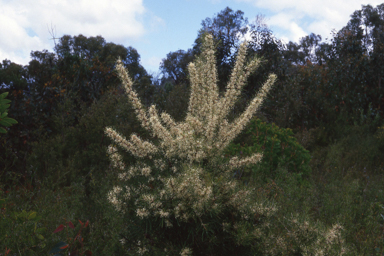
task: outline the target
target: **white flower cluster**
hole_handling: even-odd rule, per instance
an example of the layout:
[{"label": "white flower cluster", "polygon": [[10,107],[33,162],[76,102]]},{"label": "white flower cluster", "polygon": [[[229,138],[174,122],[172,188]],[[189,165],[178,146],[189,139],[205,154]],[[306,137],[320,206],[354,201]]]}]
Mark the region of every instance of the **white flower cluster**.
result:
[{"label": "white flower cluster", "polygon": [[[139,184],[138,188],[127,188],[126,199],[133,199],[132,195],[142,195],[134,200],[137,218],[144,219],[153,216],[159,216],[164,220],[167,227],[173,226],[169,219],[170,214],[186,223],[192,216],[188,209],[192,209],[196,216],[202,216],[207,209],[216,210],[220,207],[215,200],[213,193],[214,182],[205,180],[203,170],[200,166],[202,160],[206,159],[213,160],[220,156],[225,147],[240,133],[256,111],[277,77],[272,74],[259,93],[242,115],[231,124],[225,118],[233,106],[250,73],[254,71],[261,62],[257,58],[244,67],[246,51],[246,42],[241,45],[235,66],[227,87],[227,92],[223,98],[219,98],[219,93],[217,85],[217,73],[212,36],[208,35],[202,46],[203,51],[202,56],[188,66],[192,89],[187,115],[184,122],[176,123],[169,114],[163,113],[159,116],[154,105],[149,108],[147,115],[137,95],[132,89],[132,82],[120,59],[117,63],[116,68],[128,96],[143,127],[160,140],[159,147],[147,141],[142,141],[137,135],[132,134],[129,141],[110,127],[105,128],[105,133],[118,145],[138,158],[149,157],[160,155],[165,159],[154,159],[154,169],[145,165],[130,166],[128,171],[115,146],[111,146],[107,149],[114,167],[125,172],[119,174],[120,179],[126,181],[138,176],[147,178],[149,182],[157,180],[163,183],[156,196],[152,195],[148,184]],[[244,159],[232,158],[227,166],[217,166],[223,171],[223,175],[229,177],[230,171],[243,165],[255,164],[262,159],[262,154],[257,154]],[[247,203],[249,198],[249,192],[241,190],[235,193],[236,181],[229,181],[223,188],[235,194],[227,204],[237,205]],[[109,201],[115,205],[117,210],[124,212],[122,205],[117,199],[117,195],[122,192],[120,188],[116,187],[109,194]],[[163,209],[163,202],[171,198],[177,203],[172,209]],[[186,248],[181,251],[180,255],[191,255],[190,249]],[[166,171],[170,160],[174,165],[169,168],[170,172]],[[185,160],[178,165],[175,157]],[[144,253],[146,249],[140,248],[139,254]]]},{"label": "white flower cluster", "polygon": [[181,252],[180,253],[181,256],[188,256],[192,255],[192,250],[189,248],[183,248]]},{"label": "white flower cluster", "polygon": [[[121,61],[117,61],[117,70],[127,93],[143,126],[155,136],[161,139],[160,149],[151,143],[143,141],[133,133],[129,142],[110,127],[105,130],[108,136],[119,145],[136,156],[141,158],[149,155],[153,155],[161,150],[164,156],[169,159],[176,156],[192,162],[220,155],[222,151],[242,130],[260,106],[275,80],[276,76],[272,74],[243,114],[231,124],[225,119],[235,102],[250,73],[256,69],[260,63],[259,59],[254,60],[244,67],[246,48],[246,42],[241,45],[236,64],[227,87],[227,92],[223,98],[219,98],[219,93],[217,85],[217,68],[216,70],[212,36],[207,36],[204,44],[202,57],[197,59],[196,63],[191,63],[188,67],[191,83],[191,95],[187,114],[185,122],[176,123],[168,113],[163,113],[159,116],[154,105],[150,106],[147,116],[136,94],[132,89],[132,82]],[[238,161],[236,165],[256,163],[263,155],[258,154],[248,160]],[[114,166],[119,166],[117,157],[111,157],[112,162],[117,162]]]}]

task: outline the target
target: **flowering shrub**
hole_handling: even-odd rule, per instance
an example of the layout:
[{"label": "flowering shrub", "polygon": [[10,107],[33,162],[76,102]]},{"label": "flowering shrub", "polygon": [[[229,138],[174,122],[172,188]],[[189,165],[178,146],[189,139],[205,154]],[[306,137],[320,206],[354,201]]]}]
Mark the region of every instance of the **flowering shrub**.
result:
[{"label": "flowering shrub", "polygon": [[301,252],[305,255],[324,255],[329,252],[333,255],[342,255],[345,250],[340,234],[340,226],[336,225],[329,231],[319,230],[302,217],[279,218],[278,212],[279,208],[273,203],[259,197],[255,188],[244,186],[233,177],[234,169],[257,163],[264,157],[260,152],[241,159],[236,156],[229,159],[224,158],[223,151],[242,130],[259,108],[277,77],[272,74],[242,115],[231,123],[225,118],[233,106],[250,73],[254,71],[261,62],[256,58],[245,65],[246,43],[242,44],[239,50],[236,63],[228,84],[224,97],[219,97],[212,35],[207,34],[203,39],[202,55],[193,63],[189,64],[188,69],[191,82],[191,93],[187,115],[184,122],[176,123],[168,113],[163,113],[159,116],[154,105],[149,108],[148,116],[136,94],[132,89],[132,82],[121,61],[117,62],[116,69],[130,100],[143,127],[149,131],[154,138],[160,140],[153,143],[142,140],[137,134],[132,134],[129,141],[110,127],[105,128],[106,134],[119,146],[137,158],[137,163],[129,166],[122,161],[122,156],[115,145],[109,145],[108,152],[113,166],[122,183],[107,194],[110,201],[126,222],[121,234],[122,238],[121,242],[126,246],[128,254],[141,255],[293,255]]}]

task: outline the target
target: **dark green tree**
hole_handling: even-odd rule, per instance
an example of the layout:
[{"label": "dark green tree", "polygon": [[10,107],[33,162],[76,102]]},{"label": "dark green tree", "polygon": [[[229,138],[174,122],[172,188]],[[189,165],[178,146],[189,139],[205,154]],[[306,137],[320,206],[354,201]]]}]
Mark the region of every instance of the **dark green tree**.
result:
[{"label": "dark green tree", "polygon": [[[384,92],[381,85],[381,81],[383,74],[383,65],[384,63],[382,42],[383,36],[380,32],[383,27],[384,22],[383,11],[383,4],[374,9],[369,5],[362,7],[362,10],[355,11],[347,25],[337,34],[333,41],[331,53],[332,59],[329,63],[330,89],[333,89],[333,103],[336,109],[341,112],[345,112],[345,115],[356,118],[362,110],[365,116],[370,111],[370,116],[366,118],[372,119],[377,115],[384,117],[382,110],[384,101]],[[353,122],[349,117],[349,122]]]},{"label": "dark green tree", "polygon": [[4,90],[7,88],[11,90],[26,90],[27,88],[27,72],[26,68],[21,65],[14,63],[9,60],[5,59],[0,64],[0,90]]},{"label": "dark green tree", "polygon": [[160,65],[160,69],[162,76],[163,74],[162,80],[162,84],[170,83],[171,85],[180,84],[188,84],[187,73],[187,67],[189,63],[193,61],[194,56],[193,55],[192,49],[187,50],[189,51],[180,50],[173,52],[168,53],[166,57],[162,61]]},{"label": "dark green tree", "polygon": [[231,8],[227,7],[219,13],[213,18],[207,18],[201,22],[202,28],[199,30],[197,39],[196,39],[193,47],[194,55],[199,54],[201,50],[202,41],[202,37],[205,33],[209,33],[213,36],[216,47],[216,56],[218,69],[219,83],[219,89],[222,93],[229,78],[230,72],[235,62],[236,53],[242,39],[248,31],[248,19],[244,17],[244,12],[239,10],[235,12]]},{"label": "dark green tree", "polygon": [[[117,58],[121,58],[126,66],[131,70],[130,73],[135,79],[138,86],[142,80],[144,85],[147,85],[150,77],[140,63],[140,56],[134,48],[105,42],[104,38],[100,36],[88,38],[82,35],[73,37],[66,35],[60,39],[59,43],[55,46],[55,50],[60,58],[58,65],[58,75],[66,77],[67,83],[62,85],[69,88],[65,90],[75,91],[79,93],[80,101],[84,103],[88,106],[94,101],[99,99],[101,94],[109,88],[117,86],[118,82],[113,71],[114,63]],[[143,87],[138,89],[140,92],[144,91]]]},{"label": "dark green tree", "polygon": [[[300,44],[288,43],[288,50],[284,52],[284,57],[296,64],[295,70],[290,77],[291,104],[285,106],[285,122],[289,122],[290,127],[312,128],[328,124],[352,125],[362,118],[370,122],[376,117],[383,116],[383,90],[381,84],[383,66],[381,33],[380,33],[383,22],[382,5],[375,8],[368,6],[363,6],[362,10],[356,11],[351,15],[351,19],[346,26],[338,32],[334,32],[330,43],[319,43],[321,38],[313,34],[301,39]],[[279,98],[280,101],[290,102],[283,98]]]},{"label": "dark green tree", "polygon": [[[3,88],[0,88],[0,92],[9,91],[10,107],[14,118],[19,121],[18,125],[2,137],[1,152],[6,152],[6,157],[9,161],[1,163],[1,169],[23,173],[26,169],[25,162],[32,149],[29,143],[37,141],[43,136],[53,136],[60,133],[64,140],[64,127],[75,127],[79,121],[79,115],[97,101],[106,91],[118,89],[120,83],[116,78],[116,74],[113,70],[117,57],[121,58],[130,71],[130,75],[135,78],[135,88],[148,106],[153,101],[155,90],[150,77],[140,63],[140,56],[134,48],[106,42],[101,36],[88,38],[81,35],[73,37],[64,35],[55,46],[56,54],[46,51],[31,51],[31,60],[28,66],[24,67],[5,60],[0,69],[0,80]],[[116,93],[124,93],[121,89]]]}]

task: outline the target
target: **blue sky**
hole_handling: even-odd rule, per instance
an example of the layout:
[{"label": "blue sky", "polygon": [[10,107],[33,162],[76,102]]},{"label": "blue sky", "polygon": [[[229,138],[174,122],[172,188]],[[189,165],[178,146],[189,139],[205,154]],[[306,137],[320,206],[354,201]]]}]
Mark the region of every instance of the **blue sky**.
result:
[{"label": "blue sky", "polygon": [[371,4],[374,8],[382,2],[375,0],[368,1],[346,0],[249,0],[58,0],[54,1],[40,0],[0,0],[0,61],[7,59],[19,64],[27,65],[30,60],[30,52],[46,50],[53,52],[54,43],[49,32],[50,28],[55,28],[55,36],[60,37],[66,34],[73,36],[81,34],[88,37],[100,35],[104,37],[106,41],[134,47],[141,56],[141,63],[151,75],[158,72],[160,63],[167,53],[181,49],[185,50],[191,48],[203,20],[208,17],[212,18],[228,6],[235,11],[240,10],[244,12],[244,16],[252,23],[259,13],[265,17],[265,22],[276,37],[286,43],[290,41],[299,42],[300,38],[313,33],[322,35],[323,40],[330,38],[332,29],[340,30],[349,20],[352,13],[356,10],[360,10],[362,5]]}]

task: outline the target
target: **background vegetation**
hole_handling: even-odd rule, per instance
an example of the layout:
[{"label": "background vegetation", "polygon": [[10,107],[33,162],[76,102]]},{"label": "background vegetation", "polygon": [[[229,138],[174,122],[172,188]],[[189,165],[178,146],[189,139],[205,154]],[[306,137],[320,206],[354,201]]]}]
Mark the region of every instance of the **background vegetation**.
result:
[{"label": "background vegetation", "polygon": [[[70,245],[61,252],[91,252],[95,255],[128,255],[121,245],[123,224],[105,196],[119,181],[111,169],[106,150],[110,142],[104,135],[104,128],[111,125],[126,136],[135,131],[144,139],[150,136],[140,126],[114,71],[115,60],[120,56],[134,80],[134,88],[147,107],[153,103],[179,121],[184,120],[190,93],[186,66],[200,51],[200,35],[206,31],[212,33],[217,46],[217,57],[221,92],[223,93],[243,34],[250,31],[252,38],[249,47],[249,58],[256,54],[264,58],[264,63],[250,79],[231,115],[230,120],[243,111],[270,73],[275,73],[279,78],[263,105],[262,110],[231,145],[226,155],[246,154],[262,149],[268,157],[262,165],[246,170],[238,170],[234,176],[243,179],[248,186],[255,186],[265,197],[272,198],[285,209],[287,214],[299,212],[328,226],[338,221],[343,227],[347,245],[354,248],[356,255],[384,255],[384,121],[384,90],[382,84],[384,68],[384,4],[374,7],[368,5],[353,13],[350,20],[343,29],[334,33],[330,43],[321,43],[321,37],[313,34],[301,39],[300,43],[282,44],[259,18],[257,23],[250,25],[241,12],[226,8],[214,17],[203,21],[192,49],[168,53],[161,65],[162,76],[156,78],[148,74],[140,64],[140,56],[134,48],[108,43],[102,37],[62,36],[53,51],[31,52],[32,61],[25,67],[4,59],[0,65],[0,93],[9,92],[7,99],[11,100],[7,115],[19,123],[3,128],[8,132],[0,135],[0,255],[47,255],[60,241]],[[124,163],[135,163],[134,157],[125,156]],[[53,232],[62,225],[63,231]]]}]

